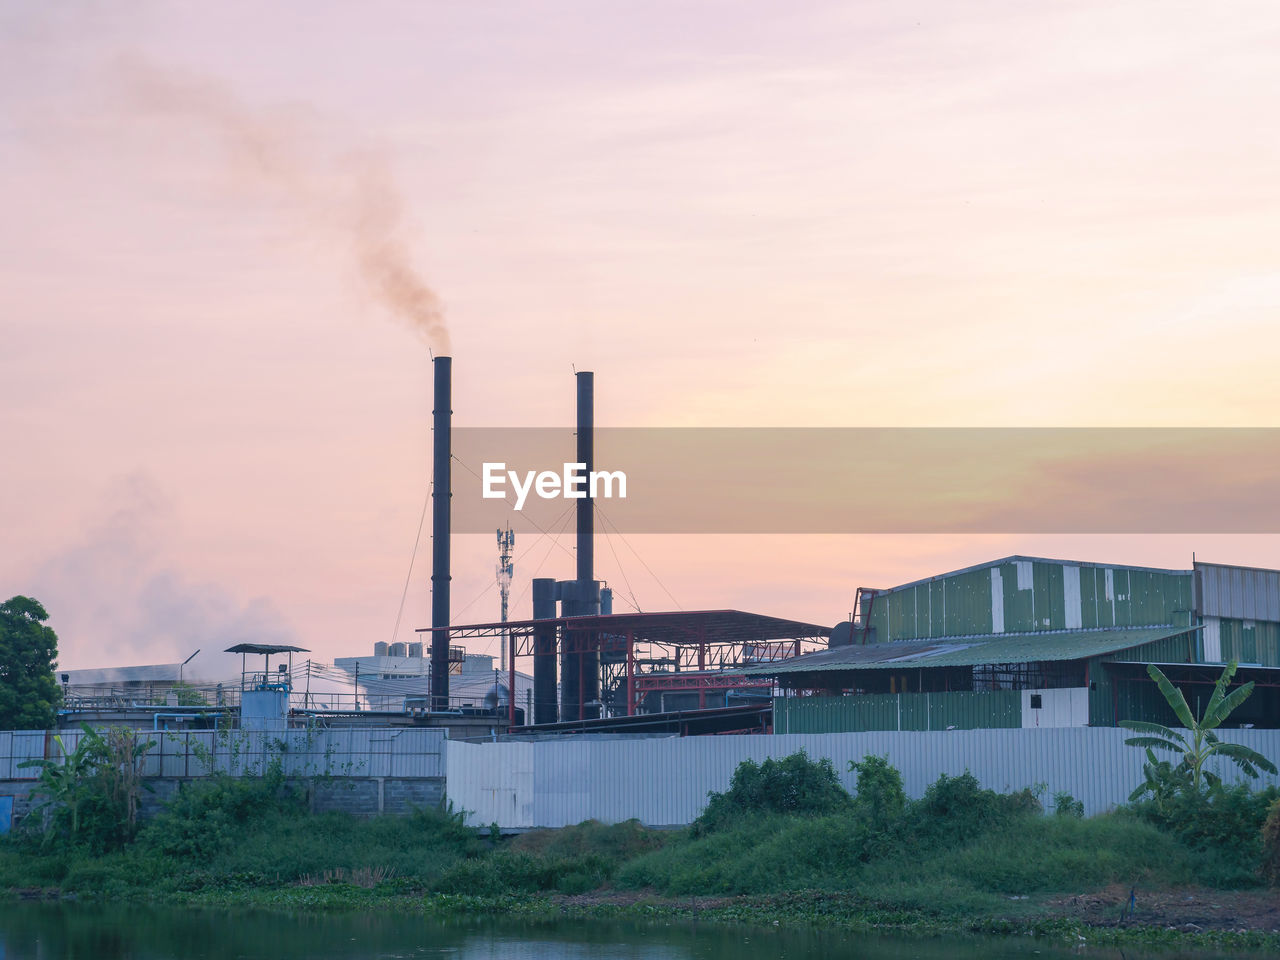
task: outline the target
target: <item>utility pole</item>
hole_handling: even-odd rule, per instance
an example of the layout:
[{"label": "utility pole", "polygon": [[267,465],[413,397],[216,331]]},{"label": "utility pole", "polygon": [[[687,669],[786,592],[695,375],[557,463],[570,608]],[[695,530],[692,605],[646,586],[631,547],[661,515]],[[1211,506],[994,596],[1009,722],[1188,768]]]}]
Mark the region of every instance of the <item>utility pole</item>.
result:
[{"label": "utility pole", "polygon": [[[514,534],[509,525],[504,529],[497,530],[497,543],[499,551],[499,562],[496,569],[496,577],[500,592],[501,606],[501,623],[507,624],[509,612],[509,594],[514,571],[512,563],[512,552],[514,544]],[[500,650],[500,670],[506,671],[509,645],[509,632],[505,626],[501,629]],[[511,651],[512,657],[515,651]]]}]

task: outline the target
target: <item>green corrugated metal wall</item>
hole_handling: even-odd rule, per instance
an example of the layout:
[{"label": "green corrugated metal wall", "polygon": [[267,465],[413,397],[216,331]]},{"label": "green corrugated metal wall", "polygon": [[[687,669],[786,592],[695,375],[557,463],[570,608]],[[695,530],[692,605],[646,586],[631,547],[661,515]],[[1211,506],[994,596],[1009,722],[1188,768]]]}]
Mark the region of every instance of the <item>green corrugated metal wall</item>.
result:
[{"label": "green corrugated metal wall", "polygon": [[1256,663],[1265,666],[1280,667],[1280,623],[1269,621],[1245,621],[1236,619],[1220,618],[1219,629],[1222,660],[1227,661],[1234,660],[1241,663]]},{"label": "green corrugated metal wall", "polygon": [[1022,695],[1020,691],[993,691],[989,692],[955,692],[892,694],[864,694],[839,697],[808,697],[774,698],[774,733],[807,733],[852,732],[871,730],[929,730],[997,728],[1020,728],[1022,723]]},{"label": "green corrugated metal wall", "polygon": [[1118,720],[1133,719],[1168,724],[1177,720],[1154,684],[1119,683],[1117,691],[1113,675],[1102,665],[1106,660],[1142,663],[1174,663],[1195,662],[1201,659],[1198,634],[1191,633],[1158,640],[1103,657],[1091,658],[1088,663],[1091,686],[1089,697],[1089,722],[1091,726],[1113,726]]},{"label": "green corrugated metal wall", "polygon": [[1107,658],[1123,662],[1164,663],[1174,663],[1197,662],[1200,658],[1199,642],[1197,638],[1198,631],[1176,635],[1117,652]]},{"label": "green corrugated metal wall", "polygon": [[[876,641],[983,635],[996,632],[993,611],[992,569],[997,571],[1001,584],[1004,632],[1189,624],[1192,606],[1192,573],[1170,572],[1037,561],[1011,561],[893,590],[875,597],[870,619]],[[1079,569],[1079,609],[1067,610],[1066,567]],[[1022,575],[1029,588],[1018,589],[1018,562],[1030,566]],[[1108,592],[1108,573],[1112,584]]]}]

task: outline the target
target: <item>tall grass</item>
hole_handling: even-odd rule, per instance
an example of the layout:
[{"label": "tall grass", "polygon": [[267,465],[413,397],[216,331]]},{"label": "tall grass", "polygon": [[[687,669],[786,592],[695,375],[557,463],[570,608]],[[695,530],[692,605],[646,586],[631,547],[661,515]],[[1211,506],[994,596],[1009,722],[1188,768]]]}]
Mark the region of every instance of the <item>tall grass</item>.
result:
[{"label": "tall grass", "polygon": [[1194,879],[1192,854],[1166,834],[1129,816],[1115,815],[1084,820],[1026,814],[995,828],[963,837],[931,837],[904,833],[892,838],[870,830],[864,822],[843,815],[812,818],[774,816],[741,823],[701,838],[686,834],[659,850],[633,859],[620,870],[615,883],[622,888],[651,887],[670,895],[713,894],[772,894],[804,889],[857,892],[890,905],[936,910],[969,909],[974,901],[1044,892],[1092,890],[1114,883],[1146,885],[1184,883]]},{"label": "tall grass", "polygon": [[551,891],[574,894],[605,888],[652,889],[666,895],[784,894],[799,891],[847,892],[886,908],[954,915],[1008,909],[1010,897],[1088,891],[1117,883],[1150,887],[1196,882],[1217,885],[1256,884],[1262,856],[1261,823],[1269,796],[1233,790],[1196,804],[1197,819],[1162,822],[1145,806],[1101,817],[1043,816],[1038,800],[1027,791],[1004,795],[982,789],[972,776],[940,777],[918,801],[905,798],[897,771],[876,757],[854,765],[859,783],[852,798],[837,782],[829,766],[799,756],[748,768],[690,829],[673,832],[648,830],[635,821],[611,825],[591,821],[563,830],[534,831],[510,840],[486,839],[451,812],[427,809],[411,816],[362,819],[339,813],[308,815],[304,798],[278,778],[216,779],[189,787],[122,850],[102,855],[87,846],[42,844],[36,836],[0,842],[0,888],[46,887],[110,899],[187,899],[246,889],[345,883],[373,889],[375,895],[426,892],[494,896]]},{"label": "tall grass", "polygon": [[338,813],[308,815],[301,797],[269,779],[236,781],[228,779],[193,785],[139,832],[133,843],[119,851],[97,856],[89,849],[64,846],[50,852],[21,838],[0,847],[0,887],[55,886],[65,891],[110,897],[151,898],[203,891],[293,885],[317,876],[350,877],[354,875],[396,877],[399,887],[425,887],[458,862],[481,854],[485,844],[455,814],[427,809],[408,816],[361,819]]}]

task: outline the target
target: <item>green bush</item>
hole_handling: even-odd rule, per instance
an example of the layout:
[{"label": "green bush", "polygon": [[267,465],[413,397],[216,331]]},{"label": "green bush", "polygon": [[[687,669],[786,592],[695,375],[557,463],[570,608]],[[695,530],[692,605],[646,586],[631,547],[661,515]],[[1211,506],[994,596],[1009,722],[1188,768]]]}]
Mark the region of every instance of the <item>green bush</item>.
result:
[{"label": "green bush", "polygon": [[1012,819],[1042,812],[1041,804],[1029,789],[1010,794],[999,794],[992,790],[981,788],[975,776],[967,772],[954,777],[943,774],[927,788],[921,800],[910,805],[908,814],[913,832],[922,837],[928,837],[936,843],[953,842],[967,842],[987,831],[1007,825]]},{"label": "green bush", "polygon": [[141,789],[151,789],[141,779],[141,761],[151,743],[134,730],[118,727],[108,728],[104,734],[84,723],[75,750],[68,750],[61,734],[51,738],[61,756],[27,760],[18,765],[40,770],[32,796],[39,798],[14,840],[31,851],[56,845],[80,849],[98,855],[121,848],[135,836]]},{"label": "green bush", "polygon": [[1207,885],[1228,888],[1255,885],[1264,875],[1263,829],[1270,808],[1280,797],[1280,789],[1273,786],[1260,791],[1251,791],[1245,783],[1230,787],[1216,784],[1204,791],[1183,790],[1159,802],[1148,800],[1135,803],[1132,808],[1144,819],[1171,834],[1196,853],[1198,881]]},{"label": "green bush", "polygon": [[662,849],[627,862],[618,872],[615,883],[624,888],[655,887],[671,894],[755,894],[807,889],[846,890],[854,883],[859,865],[867,858],[871,833],[866,819],[845,813],[826,816],[767,814],[740,818],[716,830],[695,835],[692,831],[675,838]]},{"label": "green bush", "polygon": [[1056,817],[1020,817],[974,837],[968,842],[919,845],[908,859],[881,862],[864,875],[869,883],[907,882],[933,876],[940,886],[950,883],[988,893],[1012,895],[1100,888],[1113,883],[1177,883],[1191,880],[1190,856],[1173,838],[1165,836],[1152,826],[1132,818],[1108,816],[1085,819]]},{"label": "green bush", "polygon": [[887,757],[868,755],[860,762],[849,761],[849,771],[857,773],[855,804],[877,827],[885,827],[900,819],[908,803],[900,772],[889,764]]},{"label": "green bush", "polygon": [[694,824],[695,835],[719,829],[745,815],[776,813],[815,815],[839,812],[851,808],[852,798],[840,783],[829,758],[811,761],[803,750],[780,760],[768,758],[758,765],[749,759],[740,763],[733,774],[729,789],[723,793],[711,791],[707,808]]},{"label": "green bush", "polygon": [[1280,886],[1280,797],[1271,803],[1261,833],[1263,849],[1263,878],[1273,886]]},{"label": "green bush", "polygon": [[[614,885],[626,889],[654,888],[668,895],[777,894],[800,890],[853,891],[888,907],[938,913],[961,913],[977,905],[1008,907],[1009,895],[1090,890],[1117,883],[1151,885],[1192,881],[1192,856],[1176,839],[1128,814],[1084,819],[1027,815],[1021,796],[1002,805],[1016,812],[990,820],[988,827],[963,840],[943,829],[921,835],[906,827],[888,832],[875,829],[866,816],[845,813],[822,817],[773,815],[741,819],[722,829],[696,837],[689,833],[675,836],[665,847],[627,862],[618,870]],[[918,824],[918,810],[907,809],[899,823]]]},{"label": "green bush", "polygon": [[1057,816],[1065,816],[1079,819],[1084,817],[1084,807],[1083,802],[1075,799],[1069,792],[1059,791],[1054,794],[1054,811]]},{"label": "green bush", "polygon": [[246,827],[253,820],[275,810],[299,815],[306,812],[302,792],[287,786],[278,764],[273,764],[262,778],[215,776],[205,781],[184,784],[175,797],[140,833],[138,839],[142,846],[170,857],[187,857],[204,860],[243,840]]}]

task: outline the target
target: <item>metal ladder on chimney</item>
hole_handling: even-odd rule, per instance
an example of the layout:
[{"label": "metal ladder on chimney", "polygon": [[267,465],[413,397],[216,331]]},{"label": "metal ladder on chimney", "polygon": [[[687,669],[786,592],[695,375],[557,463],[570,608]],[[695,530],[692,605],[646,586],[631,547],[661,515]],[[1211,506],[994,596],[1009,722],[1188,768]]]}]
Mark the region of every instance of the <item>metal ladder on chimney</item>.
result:
[{"label": "metal ladder on chimney", "polygon": [[[871,628],[870,619],[875,599],[879,591],[873,588],[860,587],[856,591],[853,615],[853,628],[851,632],[851,641],[865,645]],[[866,599],[866,607],[864,613],[863,604],[864,595]]]}]

